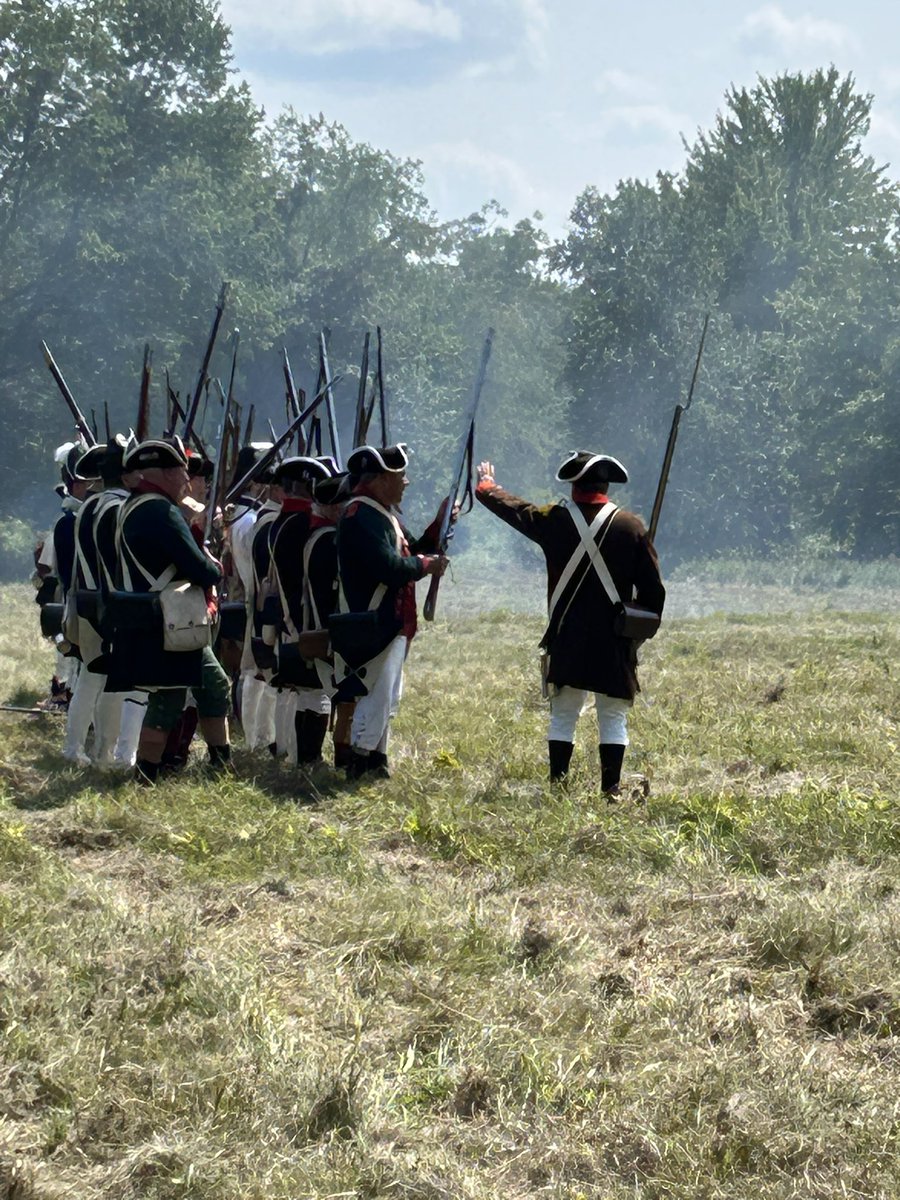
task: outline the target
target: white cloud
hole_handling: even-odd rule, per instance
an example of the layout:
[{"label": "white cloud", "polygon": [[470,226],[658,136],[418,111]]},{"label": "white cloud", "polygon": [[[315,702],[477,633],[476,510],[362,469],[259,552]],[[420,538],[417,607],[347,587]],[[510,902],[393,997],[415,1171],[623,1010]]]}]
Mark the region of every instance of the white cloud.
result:
[{"label": "white cloud", "polygon": [[375,46],[391,46],[429,40],[458,41],[463,31],[459,15],[442,0],[262,0],[223,0],[222,7],[224,18],[237,30],[288,45],[302,38],[302,45],[296,47],[308,53],[324,54]]},{"label": "white cloud", "polygon": [[[426,176],[437,185],[432,191],[451,190],[470,182],[477,185],[473,193],[481,197],[479,204],[492,198],[513,212],[532,211],[539,206],[539,194],[535,188],[531,173],[512,158],[479,145],[467,138],[459,141],[434,143],[422,148],[421,159]],[[439,209],[445,197],[436,196]]]},{"label": "white cloud", "polygon": [[681,134],[693,124],[687,114],[661,104],[638,104],[634,105],[616,105],[606,108],[592,124],[585,127],[592,135],[606,138],[612,133],[627,133],[641,141],[656,140],[661,136],[666,139],[680,139]]},{"label": "white cloud", "polygon": [[644,101],[658,93],[658,88],[648,80],[640,75],[619,69],[614,68],[602,72],[594,84],[594,89],[601,94],[620,97],[626,100],[639,102]]},{"label": "white cloud", "polygon": [[768,4],[748,15],[741,24],[738,31],[739,41],[748,48],[766,51],[774,50],[786,54],[795,54],[807,52],[841,52],[858,48],[857,38],[846,26],[808,14],[792,19],[778,5]]},{"label": "white cloud", "polygon": [[550,17],[542,0],[519,0],[524,24],[523,35],[526,54],[534,66],[542,68],[546,66],[549,60],[549,52],[547,42],[550,26]]}]

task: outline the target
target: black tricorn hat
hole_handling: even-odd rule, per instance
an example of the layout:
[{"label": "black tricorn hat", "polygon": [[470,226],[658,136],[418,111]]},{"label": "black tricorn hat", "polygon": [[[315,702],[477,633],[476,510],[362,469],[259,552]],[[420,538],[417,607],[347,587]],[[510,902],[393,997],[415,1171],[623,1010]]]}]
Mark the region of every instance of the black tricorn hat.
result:
[{"label": "black tricorn hat", "polygon": [[[246,444],[240,448],[236,461],[234,473],[230,486],[231,488],[244,477],[271,448],[272,442],[255,442]],[[259,475],[255,481],[259,483],[266,481]]]},{"label": "black tricorn hat", "polygon": [[313,496],[316,502],[322,505],[332,505],[350,495],[350,472],[340,472],[325,478],[316,480],[312,486]]},{"label": "black tricorn hat", "polygon": [[127,452],[123,461],[123,472],[128,472],[155,468],[164,469],[188,466],[188,458],[182,441],[176,434],[169,438],[149,439],[136,445]]},{"label": "black tricorn hat", "polygon": [[316,480],[328,478],[331,474],[327,466],[323,462],[316,458],[308,456],[293,456],[282,461],[275,470],[274,481],[279,484],[291,482],[302,482],[311,486]]},{"label": "black tricorn hat", "polygon": [[577,482],[590,486],[606,483],[628,483],[628,474],[623,464],[611,456],[584,451],[573,451],[560,465],[556,477],[558,481],[573,484]]},{"label": "black tricorn hat", "polygon": [[399,473],[405,471],[409,461],[409,457],[406,443],[398,443],[397,445],[379,448],[367,445],[354,449],[347,460],[347,466],[350,473],[355,476],[388,472]]},{"label": "black tricorn hat", "polygon": [[215,467],[211,459],[188,450],[187,452],[187,462],[189,477],[192,478],[202,477],[207,480],[211,480],[214,474]]},{"label": "black tricorn hat", "polygon": [[101,478],[106,481],[117,479],[121,475],[123,458],[128,446],[126,438],[120,434],[115,434],[104,444],[98,444],[91,448],[80,457],[76,466],[76,476],[85,479]]},{"label": "black tricorn hat", "polygon": [[103,462],[107,453],[107,445],[98,443],[87,450],[82,452],[75,462],[72,472],[76,479],[85,480],[99,479],[102,475]]}]

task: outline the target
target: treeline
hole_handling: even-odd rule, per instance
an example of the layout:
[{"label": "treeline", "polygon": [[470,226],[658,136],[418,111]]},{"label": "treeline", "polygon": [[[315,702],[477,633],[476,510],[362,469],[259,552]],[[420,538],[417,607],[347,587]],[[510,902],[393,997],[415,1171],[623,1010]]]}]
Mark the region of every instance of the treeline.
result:
[{"label": "treeline", "polygon": [[[70,434],[66,415],[40,358],[39,339],[48,340],[84,410],[109,408],[119,428],[134,423],[143,342],[153,344],[158,384],[164,365],[182,393],[193,386],[220,280],[234,284],[226,325],[241,327],[238,397],[281,426],[284,412],[277,351],[286,345],[300,383],[312,386],[317,331],[330,329],[330,365],[346,379],[339,393],[349,422],[363,332],[379,323],[385,332],[386,370],[395,434],[412,444],[419,493],[430,505],[440,489],[485,327],[498,331],[477,449],[495,459],[504,480],[536,497],[553,495],[552,468],[574,446],[601,447],[626,461],[634,476],[627,501],[648,513],[672,408],[686,389],[704,311],[713,313],[700,387],[682,435],[660,536],[668,560],[736,547],[752,554],[810,541],[864,557],[895,551],[900,520],[900,414],[896,397],[897,190],[861,151],[871,104],[834,70],[776,79],[729,93],[722,116],[688,150],[684,172],[648,184],[626,181],[607,197],[590,188],[574,203],[569,237],[554,245],[532,220],[510,226],[493,203],[461,221],[439,221],[428,203],[418,165],[360,143],[323,116],[304,118],[287,109],[270,124],[230,73],[229,30],[207,0],[86,0],[69,6],[2,0],[0,17],[0,404],[6,436],[0,443],[0,513],[39,525],[47,518],[52,448]],[[163,420],[162,391],[156,386],[156,423]]]}]

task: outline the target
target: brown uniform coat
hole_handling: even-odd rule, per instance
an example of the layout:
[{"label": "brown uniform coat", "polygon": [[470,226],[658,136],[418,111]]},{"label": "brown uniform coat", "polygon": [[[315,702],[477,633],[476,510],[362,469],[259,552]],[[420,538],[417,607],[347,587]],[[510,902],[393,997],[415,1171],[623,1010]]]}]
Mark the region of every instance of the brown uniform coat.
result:
[{"label": "brown uniform coat", "polygon": [[[617,636],[613,631],[614,609],[593,567],[580,583],[587,560],[583,557],[562,597],[559,610],[562,614],[574,592],[572,603],[549,646],[549,682],[631,700],[639,689],[635,643]],[[479,501],[500,518],[540,546],[546,559],[548,601],[580,540],[569,510],[572,501],[539,507],[517,497],[499,487],[481,484],[477,493]],[[639,517],[621,508],[611,520],[602,547],[603,556],[620,596],[661,614],[665,599],[656,552]],[[597,504],[578,504],[589,525],[603,506]]]}]

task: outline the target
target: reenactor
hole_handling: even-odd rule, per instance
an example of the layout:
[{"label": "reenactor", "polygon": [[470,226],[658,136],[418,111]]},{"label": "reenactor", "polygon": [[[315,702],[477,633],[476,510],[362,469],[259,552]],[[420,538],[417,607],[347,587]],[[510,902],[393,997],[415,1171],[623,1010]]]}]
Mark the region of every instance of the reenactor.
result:
[{"label": "reenactor", "polygon": [[188,460],[179,438],[148,439],[125,455],[124,470],[140,470],[141,482],[120,509],[117,530],[122,586],[126,593],[115,620],[110,684],[125,690],[150,690],[150,696],[139,742],[135,776],[139,782],[151,784],[157,780],[169,734],[180,718],[189,687],[196,701],[201,731],[208,746],[210,768],[217,772],[227,768],[231,754],[228,730],[230,684],[209,643],[209,595],[221,577],[220,565],[197,543],[179,507],[189,487]]},{"label": "reenactor", "polygon": [[546,559],[549,617],[545,680],[550,695],[549,764],[551,781],[562,781],[569,770],[577,721],[589,693],[593,694],[598,723],[601,790],[610,801],[617,797],[628,734],[626,717],[638,690],[636,642],[615,632],[618,602],[629,602],[661,616],[665,599],[656,552],[639,517],[609,502],[608,485],[628,482],[627,472],[618,459],[579,450],[569,455],[560,466],[555,479],[571,486],[571,501],[539,508],[496,485],[492,463],[482,462],[478,468],[477,498],[490,511],[540,546]]},{"label": "reenactor", "polygon": [[345,471],[328,478],[317,480],[312,484],[313,502],[309,534],[303,551],[303,627],[301,640],[304,644],[304,656],[311,661],[319,680],[318,694],[322,699],[310,706],[313,711],[327,712],[326,702],[333,711],[333,743],[335,768],[347,770],[352,760],[350,731],[355,700],[345,700],[336,692],[328,631],[329,618],[339,607],[339,585],[336,540],[336,527],[348,494],[349,476]]},{"label": "reenactor", "polygon": [[[62,603],[64,613],[74,580],[75,552],[75,522],[78,511],[96,479],[79,475],[76,466],[87,448],[82,442],[65,444],[57,449],[54,457],[60,468],[61,483],[56,488],[62,499],[62,510],[45,542],[37,564],[38,572],[57,580],[55,596]],[[76,646],[70,643],[68,651],[64,637],[58,643],[56,668],[51,686],[52,693],[62,697],[66,708],[71,701],[79,674],[80,662]]]},{"label": "reenactor", "polygon": [[[83,477],[100,476],[103,490],[87,495],[76,516],[74,581],[77,612],[78,644],[82,665],[68,713],[63,757],[83,765],[93,764],[103,769],[128,769],[134,766],[138,736],[147,698],[138,693],[106,692],[109,644],[104,643],[102,613],[105,599],[115,587],[116,557],[114,532],[118,509],[129,496],[129,487],[123,479],[123,457],[127,447],[126,439],[119,434],[106,443],[94,446],[79,459],[76,470]],[[93,758],[86,753],[89,728],[93,727]],[[128,476],[128,484],[135,485],[138,479]]]},{"label": "reenactor", "polygon": [[[234,568],[242,590],[246,616],[240,664],[239,713],[246,746],[252,750],[274,741],[274,692],[268,686],[253,657],[252,648],[255,626],[257,584],[253,560],[253,541],[258,519],[265,512],[277,512],[281,505],[263,508],[268,484],[263,480],[250,483],[226,513],[226,524]],[[242,479],[271,447],[271,443],[250,443],[240,448],[231,485]]]},{"label": "reenactor", "polygon": [[343,698],[358,697],[351,728],[351,759],[347,777],[358,778],[370,772],[389,778],[387,751],[390,721],[400,700],[403,666],[417,626],[415,583],[426,575],[443,575],[448,559],[435,552],[438,518],[419,540],[412,539],[396,515],[409,482],[406,471],[409,460],[405,443],[387,447],[362,446],[353,451],[347,463],[352,479],[352,494],[337,526],[337,545],[340,585],[340,619],[332,621],[336,682]]},{"label": "reenactor", "polygon": [[[319,762],[330,715],[330,698],[324,694],[315,666],[303,658],[298,647],[303,627],[304,571],[304,548],[310,533],[312,517],[312,488],[315,481],[327,479],[332,473],[334,462],[307,456],[296,456],[282,461],[275,473],[284,495],[281,514],[274,523],[272,535],[271,578],[277,591],[281,613],[277,671],[272,683],[282,691],[279,703],[282,713],[280,743],[296,747],[296,753],[288,755],[301,765],[308,766]],[[293,723],[293,739],[289,735],[286,725],[289,720]]]}]

